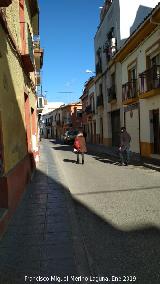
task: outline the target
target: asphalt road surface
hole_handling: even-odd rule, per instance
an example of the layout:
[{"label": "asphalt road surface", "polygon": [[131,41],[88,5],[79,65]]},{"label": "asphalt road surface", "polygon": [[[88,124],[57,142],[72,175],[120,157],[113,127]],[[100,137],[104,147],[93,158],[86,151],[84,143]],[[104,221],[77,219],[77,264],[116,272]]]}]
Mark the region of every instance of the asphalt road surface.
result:
[{"label": "asphalt road surface", "polygon": [[76,159],[76,155],[72,152],[72,147],[66,145],[58,144],[54,141],[46,141],[57,161],[57,166],[62,174],[64,183],[69,189],[73,198],[78,225],[82,233],[84,241],[85,247],[92,273],[95,278],[90,279],[102,283],[119,283],[156,284],[160,284],[160,173],[140,166],[129,165],[128,167],[120,166],[111,162],[107,157],[99,158],[98,155],[90,154],[85,154],[85,161],[84,165],[75,163]]}]

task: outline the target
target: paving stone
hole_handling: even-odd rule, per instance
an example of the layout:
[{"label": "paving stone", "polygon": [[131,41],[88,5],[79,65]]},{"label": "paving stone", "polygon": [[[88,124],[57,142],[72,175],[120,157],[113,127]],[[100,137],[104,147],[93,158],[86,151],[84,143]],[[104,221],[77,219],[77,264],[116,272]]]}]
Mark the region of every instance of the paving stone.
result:
[{"label": "paving stone", "polygon": [[[76,267],[74,258],[73,243],[69,217],[66,202],[65,190],[61,183],[61,177],[58,172],[56,163],[53,157],[45,151],[41,161],[32,182],[28,186],[20,205],[17,209],[14,216],[11,221],[7,231],[0,243],[0,284],[23,284],[25,275],[29,275],[32,276],[41,274],[44,275],[48,273],[57,275],[59,273],[62,275],[76,273]],[[30,283],[38,283],[33,281]]]},{"label": "paving stone", "polygon": [[73,251],[73,250],[72,246],[61,245],[57,245],[57,244],[55,245],[46,245],[42,250],[42,254],[41,256],[42,260],[46,260],[51,259],[55,260],[60,259],[69,258],[74,256]]},{"label": "paving stone", "polygon": [[44,239],[46,242],[52,240],[50,241],[55,240],[57,241],[58,240],[64,242],[62,241],[68,240],[66,241],[71,240],[71,232],[69,231],[65,231],[60,234],[56,232],[49,233],[45,233],[44,235]]},{"label": "paving stone", "polygon": [[52,260],[42,261],[41,266],[41,271],[44,276],[46,275],[51,276],[60,276],[65,275],[63,276],[76,275],[77,273],[77,272],[74,260],[73,258],[62,258],[60,259],[56,259],[56,261]]},{"label": "paving stone", "polygon": [[47,229],[45,229],[47,233],[57,232],[57,233],[69,231],[70,230],[70,226],[67,224],[65,223],[67,222],[60,223],[58,222],[54,224],[52,223],[47,223],[46,228]]},{"label": "paving stone", "polygon": [[[45,226],[44,224],[28,224],[24,226],[15,227],[15,231],[17,228],[17,231],[20,233],[18,234],[25,235],[32,235],[39,234],[37,235],[43,234]],[[11,232],[12,234],[12,231]]]},{"label": "paving stone", "polygon": [[47,210],[49,210],[53,208],[58,208],[56,207],[61,208],[66,208],[66,204],[64,200],[58,201],[60,200],[54,200],[56,201],[48,202],[47,206]]},{"label": "paving stone", "polygon": [[48,217],[46,221],[47,223],[45,224],[52,224],[61,223],[65,223],[63,222],[69,223],[69,218],[67,214],[66,215],[64,214],[60,216],[58,215],[54,216],[56,215],[48,215]]}]

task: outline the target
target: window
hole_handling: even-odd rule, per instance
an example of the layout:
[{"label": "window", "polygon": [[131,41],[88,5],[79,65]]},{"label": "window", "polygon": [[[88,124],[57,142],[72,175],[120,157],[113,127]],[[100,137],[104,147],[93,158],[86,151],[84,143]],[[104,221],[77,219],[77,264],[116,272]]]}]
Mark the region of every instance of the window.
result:
[{"label": "window", "polygon": [[77,118],[81,118],[82,116],[82,111],[81,110],[77,110]]},{"label": "window", "polygon": [[111,76],[111,86],[115,86],[115,73],[112,73]]},{"label": "window", "polygon": [[157,55],[151,58],[151,66],[158,65],[160,65],[160,54]]},{"label": "window", "polygon": [[41,108],[43,107],[42,100],[42,98],[38,98],[38,107]]},{"label": "window", "polygon": [[129,81],[133,81],[136,80],[137,76],[136,72],[137,74],[136,69],[136,67],[134,67],[128,71],[128,75]]}]

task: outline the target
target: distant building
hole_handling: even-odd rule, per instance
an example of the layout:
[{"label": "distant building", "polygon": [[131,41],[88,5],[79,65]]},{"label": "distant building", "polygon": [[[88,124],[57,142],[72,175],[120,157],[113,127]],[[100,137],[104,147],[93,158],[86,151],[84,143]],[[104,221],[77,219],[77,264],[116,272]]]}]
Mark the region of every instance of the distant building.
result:
[{"label": "distant building", "polygon": [[87,136],[86,137],[87,142],[94,143],[98,142],[100,138],[96,133],[96,124],[97,126],[96,118],[97,120],[96,111],[96,106],[97,100],[95,92],[95,77],[92,77],[88,79],[88,80],[85,84],[82,96],[80,98],[82,102],[82,125],[83,129]]},{"label": "distant building", "polygon": [[67,105],[63,104],[59,107],[52,111],[42,116],[43,126],[43,130],[42,130],[44,138],[55,138],[62,139],[65,132],[67,130],[79,129],[82,128],[82,105],[79,101],[74,103],[68,104]]},{"label": "distant building", "polygon": [[45,99],[43,97],[39,97],[39,99],[42,99],[42,104],[40,109],[40,104],[38,110],[40,111],[39,114],[39,119],[40,135],[41,137],[48,138],[52,136],[52,125],[53,117],[52,112],[63,104],[62,102],[49,102]]}]

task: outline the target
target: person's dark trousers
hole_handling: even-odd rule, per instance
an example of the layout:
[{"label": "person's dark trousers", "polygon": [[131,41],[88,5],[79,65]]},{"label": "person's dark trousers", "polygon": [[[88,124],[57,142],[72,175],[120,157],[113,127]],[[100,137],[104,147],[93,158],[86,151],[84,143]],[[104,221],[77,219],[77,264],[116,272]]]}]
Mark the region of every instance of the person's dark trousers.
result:
[{"label": "person's dark trousers", "polygon": [[77,164],[79,164],[79,154],[81,154],[82,158],[82,164],[84,164],[84,153],[81,153],[77,152]]},{"label": "person's dark trousers", "polygon": [[126,149],[120,151],[120,156],[121,164],[129,165],[128,164],[128,163],[130,159],[130,154],[129,147],[124,148]]}]

